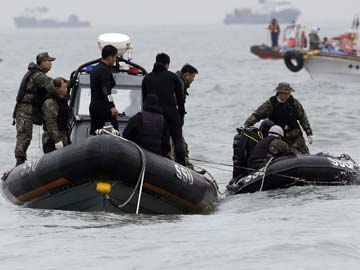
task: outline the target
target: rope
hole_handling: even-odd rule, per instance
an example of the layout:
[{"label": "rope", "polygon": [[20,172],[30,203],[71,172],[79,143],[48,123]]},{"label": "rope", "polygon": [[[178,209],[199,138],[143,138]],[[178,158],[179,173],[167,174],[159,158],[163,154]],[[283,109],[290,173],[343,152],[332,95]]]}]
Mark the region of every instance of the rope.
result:
[{"label": "rope", "polygon": [[[136,144],[122,137],[112,133],[107,130],[103,129],[101,129],[97,131],[97,134],[102,134],[102,132],[109,135],[123,140],[132,144],[137,148],[140,153],[142,162],[142,165],[139,177],[137,182],[130,197],[122,204],[120,205],[116,205],[116,207],[121,208],[122,208],[128,204],[131,200],[135,194],[140,182],[139,194],[137,202],[136,213],[137,214],[139,213],[139,209],[140,205],[142,192],[146,165],[146,160],[145,155],[142,149]],[[107,195],[106,198],[113,204],[109,195]]]},{"label": "rope", "polygon": [[[239,166],[223,163],[216,162],[203,160],[197,159],[189,159],[193,161],[203,162],[203,163],[219,165],[235,168],[246,169],[244,170],[253,171],[258,171],[258,169],[251,168],[247,167]],[[306,181],[306,180],[301,178],[287,175],[276,173],[271,173],[271,175],[277,175],[275,176],[286,177],[295,180],[299,180]],[[212,168],[224,171],[231,172],[233,171],[217,167],[214,167],[207,165],[209,168]]]},{"label": "rope", "polygon": [[263,185],[265,180],[266,172],[267,169],[269,165],[274,158],[275,157],[271,157],[269,161],[267,163],[264,169],[264,173],[263,175],[261,184],[259,192],[260,191],[262,191]]},{"label": "rope", "polygon": [[242,131],[240,131],[243,135],[256,142],[258,142],[258,140],[257,140],[251,136],[246,133]]}]

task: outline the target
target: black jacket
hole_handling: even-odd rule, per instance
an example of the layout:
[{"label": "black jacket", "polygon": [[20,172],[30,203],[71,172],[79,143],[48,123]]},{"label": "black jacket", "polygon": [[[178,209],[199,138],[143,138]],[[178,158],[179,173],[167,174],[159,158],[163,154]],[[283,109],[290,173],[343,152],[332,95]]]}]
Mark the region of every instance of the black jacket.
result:
[{"label": "black jacket", "polygon": [[145,76],[142,83],[142,88],[143,98],[145,98],[147,94],[156,94],[159,98],[161,107],[166,111],[168,111],[164,108],[178,108],[180,115],[184,115],[185,111],[184,106],[184,99],[182,91],[182,86],[180,81],[176,74],[167,70],[161,63],[154,63],[153,71]]},{"label": "black jacket", "polygon": [[143,111],[138,113],[129,119],[128,123],[123,132],[123,137],[134,142],[143,148],[160,155],[164,156],[168,156],[171,148],[170,145],[170,134],[165,120],[161,112],[161,109],[155,107],[153,108],[147,108]]},{"label": "black jacket", "polygon": [[90,74],[91,101],[90,105],[98,104],[104,107],[108,107],[109,109],[115,107],[114,102],[109,101],[107,96],[111,94],[112,89],[116,84],[112,73],[109,67],[104,62],[100,61],[100,63],[94,67]]},{"label": "black jacket", "polygon": [[270,98],[270,99],[273,109],[269,119],[273,121],[275,125],[278,125],[282,127],[285,132],[289,132],[294,130],[297,129],[301,130],[297,121],[299,118],[297,111],[294,105],[294,99],[291,95],[286,103],[281,103],[278,101],[276,96],[274,96]]}]

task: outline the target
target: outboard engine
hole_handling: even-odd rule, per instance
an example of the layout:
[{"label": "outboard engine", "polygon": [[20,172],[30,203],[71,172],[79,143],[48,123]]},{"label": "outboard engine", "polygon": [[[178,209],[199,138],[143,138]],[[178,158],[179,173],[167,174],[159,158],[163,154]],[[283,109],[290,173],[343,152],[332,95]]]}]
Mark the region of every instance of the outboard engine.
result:
[{"label": "outboard engine", "polygon": [[258,141],[262,139],[262,134],[257,127],[250,127],[248,128],[237,128],[238,134],[234,136],[233,147],[233,179],[241,177],[248,173],[247,166],[247,162],[249,157]]}]

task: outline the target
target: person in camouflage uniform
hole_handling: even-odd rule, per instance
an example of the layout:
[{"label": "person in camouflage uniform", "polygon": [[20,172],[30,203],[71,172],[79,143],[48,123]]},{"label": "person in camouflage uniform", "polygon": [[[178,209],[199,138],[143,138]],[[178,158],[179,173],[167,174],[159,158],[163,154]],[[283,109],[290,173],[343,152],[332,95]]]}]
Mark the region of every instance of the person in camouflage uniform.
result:
[{"label": "person in camouflage uniform", "polygon": [[267,118],[274,122],[274,124],[282,127],[285,133],[285,141],[289,144],[290,148],[299,153],[309,153],[309,149],[306,145],[300,126],[300,125],[307,135],[309,144],[313,144],[313,133],[305,111],[300,102],[290,94],[295,91],[288,83],[280,82],[275,90],[277,94],[266,101],[248,118],[244,124],[245,128],[252,126],[259,121]]},{"label": "person in camouflage uniform", "polygon": [[311,32],[309,35],[309,50],[319,50],[319,47],[321,42],[320,38],[318,34],[319,28],[317,27],[312,27]]},{"label": "person in camouflage uniform", "polygon": [[[176,74],[178,77],[181,83],[182,87],[182,91],[184,106],[184,111],[181,116],[181,120],[182,126],[184,123],[184,119],[186,112],[185,108],[186,96],[190,94],[186,91],[190,88],[191,83],[193,82],[195,78],[198,73],[198,71],[196,68],[189,64],[185,64],[180,71],[177,71]],[[188,145],[184,138],[185,158],[185,166],[191,169],[195,169],[189,160],[189,152]]]},{"label": "person in camouflage uniform", "polygon": [[275,125],[270,128],[268,136],[257,143],[252,153],[249,158],[248,163],[249,167],[254,169],[258,169],[266,165],[267,162],[272,158],[278,157],[282,155],[291,154],[293,153],[289,146],[286,142],[282,140],[284,133],[283,129],[279,125]]},{"label": "person in camouflage uniform", "polygon": [[14,126],[16,123],[16,145],[15,149],[16,165],[17,166],[25,162],[26,158],[27,158],[26,153],[32,139],[33,124],[38,125],[42,125],[42,119],[41,106],[46,93],[55,92],[55,87],[53,83],[53,79],[47,76],[46,73],[52,68],[52,62],[56,59],[49,56],[47,52],[37,54],[36,59],[36,64],[32,61],[28,66],[28,71],[24,76],[21,82],[18,94],[16,100],[16,104],[13,115],[14,119]]},{"label": "person in camouflage uniform", "polygon": [[68,105],[68,82],[63,78],[58,77],[54,81],[54,85],[56,88],[56,93],[49,93],[46,97],[44,102],[42,106],[42,110],[44,122],[43,126],[44,132],[42,137],[43,149],[45,154],[54,150],[62,148],[70,143],[70,122],[72,117],[72,113],[70,108]]}]

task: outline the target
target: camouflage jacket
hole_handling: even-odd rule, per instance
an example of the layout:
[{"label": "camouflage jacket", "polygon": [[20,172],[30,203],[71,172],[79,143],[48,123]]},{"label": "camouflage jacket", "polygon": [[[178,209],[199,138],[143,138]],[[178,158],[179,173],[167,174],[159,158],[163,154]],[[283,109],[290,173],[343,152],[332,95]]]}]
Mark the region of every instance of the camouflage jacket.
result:
[{"label": "camouflage jacket", "polygon": [[[256,123],[263,119],[269,118],[271,115],[273,110],[273,106],[270,100],[270,99],[266,101],[265,101],[261,106],[256,109],[254,113],[251,114],[249,118],[245,121],[244,126],[247,127],[253,126]],[[293,108],[300,124],[301,126],[308,136],[312,135],[312,130],[306,114],[300,102],[296,99],[291,96],[293,101]],[[286,130],[285,132],[285,137],[286,135]]]},{"label": "camouflage jacket", "polygon": [[319,34],[311,33],[309,35],[310,50],[317,50],[319,49],[320,39],[318,35]]},{"label": "camouflage jacket", "polygon": [[31,104],[33,101],[35,93],[36,93],[41,90],[39,89],[44,89],[47,93],[51,93],[55,92],[55,87],[53,83],[53,79],[46,75],[46,74],[41,68],[41,67],[32,62],[28,65],[28,70],[39,70],[39,72],[34,73],[29,79],[26,86],[26,91],[24,96],[21,101],[21,103],[27,103]]},{"label": "camouflage jacket", "polygon": [[48,143],[46,142],[52,141],[55,143],[62,141],[64,146],[69,144],[69,131],[63,131],[59,130],[58,122],[59,110],[59,106],[57,102],[56,102],[54,98],[47,98],[43,104],[42,109],[43,116],[44,122],[43,129],[44,127],[43,140],[43,144]]},{"label": "camouflage jacket", "polygon": [[268,153],[268,157],[277,157],[281,155],[286,154],[292,153],[292,152],[288,144],[284,141],[278,138],[276,138],[270,143]]},{"label": "camouflage jacket", "polygon": [[[53,79],[47,76],[45,72],[37,65],[32,62],[28,66],[28,70],[36,69],[34,70],[40,70],[32,75],[31,75],[26,85],[26,89],[25,94],[17,104],[15,108],[15,112],[14,114],[15,118],[31,118],[35,124],[41,124],[42,120],[41,111],[41,106],[34,105],[34,97],[38,91],[43,91],[49,93],[55,92],[55,87],[53,83]],[[43,97],[41,94],[37,103],[41,104]]]}]

